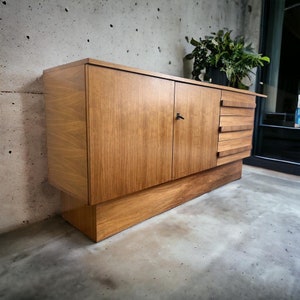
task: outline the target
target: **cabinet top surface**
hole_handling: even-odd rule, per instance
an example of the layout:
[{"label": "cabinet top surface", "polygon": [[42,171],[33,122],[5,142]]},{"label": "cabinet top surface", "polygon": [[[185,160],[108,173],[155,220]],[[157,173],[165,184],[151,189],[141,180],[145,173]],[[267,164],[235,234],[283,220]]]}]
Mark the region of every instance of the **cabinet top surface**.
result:
[{"label": "cabinet top surface", "polygon": [[206,82],[197,81],[193,79],[189,79],[176,76],[168,75],[162,73],[151,71],[147,71],[140,69],[121,65],[90,58],[85,59],[79,60],[58,66],[54,67],[44,70],[44,74],[45,73],[56,71],[62,69],[80,65],[91,65],[104,67],[117,70],[120,70],[133,73],[149,76],[170,80],[192,84],[202,86],[221,89],[222,90],[226,90],[251,95],[262,97],[266,98],[267,96],[263,94],[259,94],[248,90],[243,90],[235,88],[214,84]]}]

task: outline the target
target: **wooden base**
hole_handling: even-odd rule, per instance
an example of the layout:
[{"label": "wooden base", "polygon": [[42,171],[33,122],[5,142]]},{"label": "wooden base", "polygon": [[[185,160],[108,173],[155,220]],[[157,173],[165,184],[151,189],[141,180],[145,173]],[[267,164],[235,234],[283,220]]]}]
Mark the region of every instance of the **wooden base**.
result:
[{"label": "wooden base", "polygon": [[237,179],[241,178],[242,166],[242,160],[227,164],[199,173],[144,190],[127,196],[112,200],[92,206],[84,205],[82,200],[78,200],[62,192],[63,212],[63,218],[77,228],[95,242],[98,242],[121,231],[152,217],[177,206],[194,198]]}]

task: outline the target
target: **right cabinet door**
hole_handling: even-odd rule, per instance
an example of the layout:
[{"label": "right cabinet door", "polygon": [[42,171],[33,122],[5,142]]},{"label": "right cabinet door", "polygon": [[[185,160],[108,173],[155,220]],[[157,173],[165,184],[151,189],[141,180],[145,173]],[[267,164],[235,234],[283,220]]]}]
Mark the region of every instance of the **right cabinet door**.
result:
[{"label": "right cabinet door", "polygon": [[182,83],[176,83],[175,88],[174,132],[173,157],[173,179],[179,178],[208,169],[216,166],[217,162],[217,147],[218,139],[219,111],[221,94],[220,90]]}]

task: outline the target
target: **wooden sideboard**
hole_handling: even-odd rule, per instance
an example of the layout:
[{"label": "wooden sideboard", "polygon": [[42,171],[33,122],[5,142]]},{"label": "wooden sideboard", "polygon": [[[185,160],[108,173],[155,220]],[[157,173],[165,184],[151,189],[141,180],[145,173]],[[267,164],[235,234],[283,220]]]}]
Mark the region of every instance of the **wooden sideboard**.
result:
[{"label": "wooden sideboard", "polygon": [[198,196],[241,177],[242,159],[250,155],[252,140],[253,122],[256,96],[266,97],[252,92],[126,67],[89,58],[45,70],[43,76],[46,110],[48,165],[48,181],[60,190],[63,204],[63,217],[95,242],[99,241],[142,221],[181,204]]}]

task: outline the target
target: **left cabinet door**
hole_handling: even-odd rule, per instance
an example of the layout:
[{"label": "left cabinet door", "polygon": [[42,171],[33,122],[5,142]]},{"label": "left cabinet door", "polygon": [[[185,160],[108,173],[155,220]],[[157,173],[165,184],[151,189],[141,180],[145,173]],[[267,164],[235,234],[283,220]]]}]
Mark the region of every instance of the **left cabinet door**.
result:
[{"label": "left cabinet door", "polygon": [[89,201],[92,205],[129,194],[171,180],[172,164],[173,114],[174,96],[174,82],[172,81],[134,73],[101,67],[87,66],[88,139],[89,191]]}]

